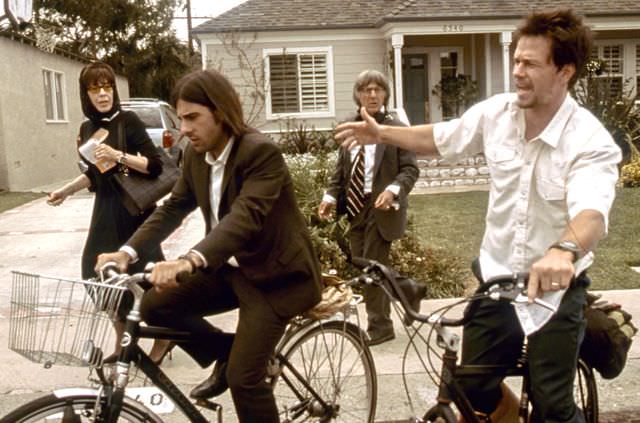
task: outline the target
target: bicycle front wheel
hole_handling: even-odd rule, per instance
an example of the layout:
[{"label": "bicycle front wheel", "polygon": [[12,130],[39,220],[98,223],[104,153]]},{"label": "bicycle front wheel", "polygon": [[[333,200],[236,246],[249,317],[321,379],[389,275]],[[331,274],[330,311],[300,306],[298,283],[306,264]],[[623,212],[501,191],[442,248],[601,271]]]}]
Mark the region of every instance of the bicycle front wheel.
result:
[{"label": "bicycle front wheel", "polygon": [[[82,394],[74,394],[73,391],[80,391],[77,389],[64,389],[37,399],[22,406],[0,419],[0,423],[35,423],[39,422],[54,423],[58,422],[63,423],[70,422],[74,423],[95,422],[104,422],[99,409],[107,407],[105,398],[99,398],[97,392]],[[129,398],[125,398],[118,422],[143,423],[162,423],[162,419],[141,404]],[[82,391],[91,391],[83,388]]]},{"label": "bicycle front wheel", "polygon": [[284,345],[281,351],[285,360],[281,360],[279,372],[272,381],[276,401],[282,422],[345,422],[370,423],[374,420],[377,397],[377,385],[375,368],[371,353],[365,343],[358,327],[348,322],[340,321],[332,321],[325,323],[321,323],[301,335],[290,345]]}]

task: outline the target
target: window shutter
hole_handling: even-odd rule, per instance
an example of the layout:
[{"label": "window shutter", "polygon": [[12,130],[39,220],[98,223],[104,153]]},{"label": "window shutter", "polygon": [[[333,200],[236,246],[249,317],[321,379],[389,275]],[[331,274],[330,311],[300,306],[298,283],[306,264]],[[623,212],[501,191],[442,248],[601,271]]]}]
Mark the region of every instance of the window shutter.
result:
[{"label": "window shutter", "polygon": [[328,111],[329,109],[328,87],[327,66],[327,57],[323,54],[302,54],[299,56],[300,76],[301,106],[301,111],[307,112]]},{"label": "window shutter", "polygon": [[272,113],[295,113],[299,111],[298,102],[298,89],[297,58],[295,55],[271,55],[269,58]]}]

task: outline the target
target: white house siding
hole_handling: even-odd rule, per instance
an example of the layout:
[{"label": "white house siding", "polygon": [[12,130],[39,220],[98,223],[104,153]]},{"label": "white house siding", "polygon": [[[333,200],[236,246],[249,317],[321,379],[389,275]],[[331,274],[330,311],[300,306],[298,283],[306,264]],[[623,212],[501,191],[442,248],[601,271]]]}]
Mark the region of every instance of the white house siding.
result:
[{"label": "white house siding", "polygon": [[[294,48],[311,48],[332,47],[333,59],[334,97],[334,115],[330,117],[314,118],[303,118],[307,125],[312,125],[318,129],[328,129],[354,111],[355,107],[352,97],[352,88],[356,77],[364,69],[375,69],[385,72],[385,41],[377,31],[370,31],[354,36],[351,32],[339,31],[302,31],[288,34],[285,38],[283,33],[269,33],[249,34],[242,43],[246,56],[254,60],[262,60],[263,49]],[[217,36],[202,37],[205,54],[203,59],[205,67],[215,67],[226,75],[233,83],[241,96],[246,114],[252,102],[246,94],[251,88],[245,82],[236,57],[225,50]],[[258,120],[254,121],[253,125],[268,133],[277,132],[284,127],[284,119],[266,120],[266,111],[263,109]],[[256,37],[250,48],[246,47],[255,34]]]},{"label": "white house siding", "polygon": [[[0,36],[0,130],[0,189],[16,191],[29,190],[33,188],[66,180],[78,176],[76,141],[78,130],[83,118],[79,100],[78,79],[79,73],[84,63],[55,54],[48,53],[27,44]],[[46,116],[43,77],[43,69],[48,69],[62,74],[63,88],[63,101],[66,112],[66,120],[55,122],[46,122]],[[125,79],[119,77],[118,88],[122,98],[128,98],[128,87]]]}]

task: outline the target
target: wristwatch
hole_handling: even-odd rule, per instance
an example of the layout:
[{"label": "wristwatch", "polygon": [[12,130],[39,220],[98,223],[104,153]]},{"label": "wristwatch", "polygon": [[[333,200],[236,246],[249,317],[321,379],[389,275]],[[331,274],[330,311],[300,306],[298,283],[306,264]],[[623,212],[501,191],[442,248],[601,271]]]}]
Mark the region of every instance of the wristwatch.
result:
[{"label": "wristwatch", "polygon": [[580,257],[581,259],[583,251],[575,242],[568,240],[562,240],[554,243],[547,249],[551,249],[553,248],[565,251],[572,252],[573,254],[573,258],[572,262],[576,262]]}]

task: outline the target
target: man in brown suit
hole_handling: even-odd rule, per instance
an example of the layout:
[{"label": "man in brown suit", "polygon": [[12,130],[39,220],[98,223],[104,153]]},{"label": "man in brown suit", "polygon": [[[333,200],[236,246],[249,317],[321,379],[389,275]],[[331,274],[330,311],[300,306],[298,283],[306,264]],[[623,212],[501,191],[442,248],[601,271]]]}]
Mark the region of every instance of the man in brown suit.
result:
[{"label": "man in brown suit", "polygon": [[[394,146],[379,144],[367,146],[364,152],[364,168],[363,201],[356,214],[349,213],[350,225],[349,236],[351,255],[373,259],[384,264],[389,264],[389,254],[392,241],[403,236],[406,226],[408,202],[407,198],[419,175],[415,153]],[[359,109],[364,106],[368,113],[381,123],[397,126],[406,126],[386,111],[389,97],[389,85],[387,79],[381,72],[374,70],[365,70],[356,79],[353,90],[353,98]],[[333,208],[337,204],[337,214],[347,213],[347,207],[349,186],[353,178],[357,149],[349,150],[341,147],[336,168],[324,197],[318,209],[319,216],[324,219],[329,217]],[[367,286],[364,293],[368,318],[369,345],[375,345],[395,338],[390,312],[390,300],[379,287]],[[362,120],[358,113],[346,120]]]},{"label": "man in brown suit", "polygon": [[[303,217],[298,208],[290,175],[279,148],[263,135],[248,128],[244,122],[239,98],[229,81],[217,71],[207,70],[190,73],[179,81],[174,91],[174,99],[181,122],[181,132],[192,141],[185,153],[183,173],[168,199],[148,219],[118,252],[99,256],[98,267],[114,259],[123,270],[142,252],[167,238],[195,208],[199,207],[206,221],[206,236],[187,253],[176,260],[157,263],[149,279],[155,287],[146,293],[142,305],[143,318],[147,323],[196,333],[198,341],[179,345],[204,368],[216,360],[212,375],[191,392],[193,398],[207,398],[218,395],[229,386],[240,422],[278,422],[278,415],[272,389],[265,381],[268,361],[290,318],[314,306],[320,299],[320,270]],[[204,316],[221,313],[239,307],[239,319],[235,334],[223,333],[205,320]],[[177,284],[176,276],[185,271],[192,275],[183,283]]]}]

